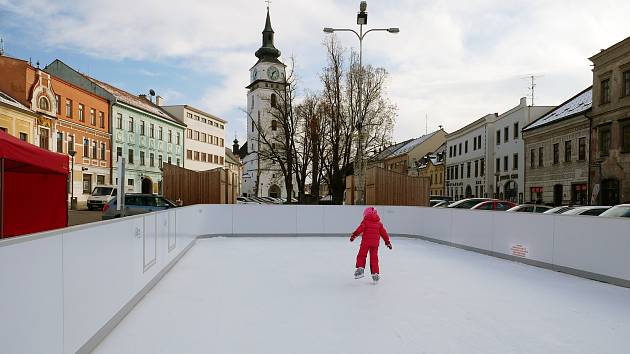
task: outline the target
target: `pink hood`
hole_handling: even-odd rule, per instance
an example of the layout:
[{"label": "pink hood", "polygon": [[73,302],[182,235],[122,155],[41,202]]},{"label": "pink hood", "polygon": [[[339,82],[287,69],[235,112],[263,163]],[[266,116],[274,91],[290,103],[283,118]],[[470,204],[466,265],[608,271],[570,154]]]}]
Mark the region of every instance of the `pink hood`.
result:
[{"label": "pink hood", "polygon": [[364,210],[363,215],[364,220],[370,221],[373,222],[379,222],[380,220],[380,218],[378,214],[376,209],[372,207],[368,207]]}]

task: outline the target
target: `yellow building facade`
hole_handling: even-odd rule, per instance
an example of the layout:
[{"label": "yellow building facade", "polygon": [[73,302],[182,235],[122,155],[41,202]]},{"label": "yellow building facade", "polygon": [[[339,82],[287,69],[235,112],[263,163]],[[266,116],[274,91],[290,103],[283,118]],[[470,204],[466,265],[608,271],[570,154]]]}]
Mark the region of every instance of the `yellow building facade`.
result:
[{"label": "yellow building facade", "polygon": [[37,145],[35,131],[37,124],[38,115],[9,96],[0,91],[0,130],[4,131],[13,136],[29,143]]},{"label": "yellow building facade", "polygon": [[427,159],[428,161],[424,164],[418,168],[418,176],[423,177],[427,177],[431,179],[430,194],[432,196],[443,196],[445,191],[444,186],[445,183],[444,178],[444,165],[443,161],[437,162],[432,159]]}]

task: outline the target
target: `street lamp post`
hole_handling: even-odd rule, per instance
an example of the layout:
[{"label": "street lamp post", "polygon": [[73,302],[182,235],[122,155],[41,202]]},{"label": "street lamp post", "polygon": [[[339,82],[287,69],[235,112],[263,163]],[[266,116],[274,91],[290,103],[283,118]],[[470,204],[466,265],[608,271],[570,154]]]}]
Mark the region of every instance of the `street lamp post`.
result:
[{"label": "street lamp post", "polygon": [[67,153],[71,156],[71,169],[70,173],[71,177],[71,192],[70,207],[73,211],[75,206],[74,203],[74,192],[73,194],[74,186],[74,161],[74,157],[77,151],[71,150]]},{"label": "street lamp post", "polygon": [[356,126],[358,139],[357,144],[357,149],[354,164],[354,174],[356,178],[355,188],[356,194],[355,204],[361,205],[365,205],[365,179],[364,146],[364,137],[363,124],[364,117],[362,105],[362,86],[363,76],[362,53],[362,44],[363,40],[368,33],[378,31],[385,31],[389,33],[399,33],[399,28],[380,28],[370,29],[363,33],[363,26],[367,24],[367,1],[361,1],[360,6],[360,10],[357,16],[357,23],[359,26],[359,32],[352,29],[340,28],[341,29],[326,27],[322,30],[329,34],[342,31],[354,33],[359,40],[359,71],[358,94],[357,100],[358,106],[357,112],[359,112]]}]

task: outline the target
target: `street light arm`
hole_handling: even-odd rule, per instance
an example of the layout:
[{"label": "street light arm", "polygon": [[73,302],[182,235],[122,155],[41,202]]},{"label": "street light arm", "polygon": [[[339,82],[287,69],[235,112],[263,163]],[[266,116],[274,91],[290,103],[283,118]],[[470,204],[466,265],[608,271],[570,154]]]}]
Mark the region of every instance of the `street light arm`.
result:
[{"label": "street light arm", "polygon": [[354,33],[361,41],[362,38],[359,34],[359,33],[352,29],[338,29],[334,28],[333,30],[332,28],[330,33],[334,32],[343,31],[350,32]]},{"label": "street light arm", "polygon": [[392,32],[392,29],[388,28],[373,28],[375,29],[370,29],[366,31],[363,35],[361,39],[365,37],[368,33],[375,31],[383,31],[393,33],[399,33],[397,32]]}]

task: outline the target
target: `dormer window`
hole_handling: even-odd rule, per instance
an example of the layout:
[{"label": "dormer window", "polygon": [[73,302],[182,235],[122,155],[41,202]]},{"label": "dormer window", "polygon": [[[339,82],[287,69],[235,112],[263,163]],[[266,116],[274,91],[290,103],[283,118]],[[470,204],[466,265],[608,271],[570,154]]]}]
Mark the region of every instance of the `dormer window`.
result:
[{"label": "dormer window", "polygon": [[41,110],[48,111],[50,110],[50,105],[48,99],[45,97],[40,97],[39,102],[39,107]]}]

